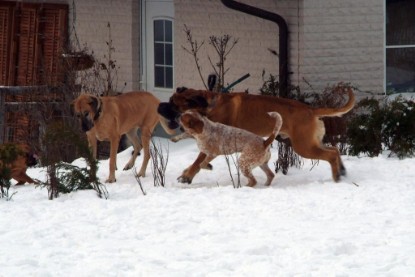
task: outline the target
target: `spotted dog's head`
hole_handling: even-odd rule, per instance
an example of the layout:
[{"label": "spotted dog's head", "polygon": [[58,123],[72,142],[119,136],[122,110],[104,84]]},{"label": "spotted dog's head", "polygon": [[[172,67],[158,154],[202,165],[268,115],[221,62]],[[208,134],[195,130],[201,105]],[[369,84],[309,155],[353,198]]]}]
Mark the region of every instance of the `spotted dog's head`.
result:
[{"label": "spotted dog's head", "polygon": [[185,87],[179,87],[176,91],[170,98],[169,102],[164,102],[159,105],[158,109],[158,113],[169,120],[169,127],[174,129],[179,127],[178,120],[181,114],[190,109],[195,110],[202,114],[206,114],[206,110],[209,106],[206,94],[211,92],[189,89]]},{"label": "spotted dog's head", "polygon": [[96,121],[101,113],[102,105],[101,100],[95,96],[86,94],[82,94],[72,102],[73,110],[75,114],[80,120],[82,129],[84,132],[88,131],[93,128],[95,119]]},{"label": "spotted dog's head", "polygon": [[204,124],[203,118],[202,117],[198,112],[193,110],[190,110],[185,112],[181,115],[179,120],[181,125],[185,131],[187,133],[191,135],[195,135],[199,134],[203,132]]}]

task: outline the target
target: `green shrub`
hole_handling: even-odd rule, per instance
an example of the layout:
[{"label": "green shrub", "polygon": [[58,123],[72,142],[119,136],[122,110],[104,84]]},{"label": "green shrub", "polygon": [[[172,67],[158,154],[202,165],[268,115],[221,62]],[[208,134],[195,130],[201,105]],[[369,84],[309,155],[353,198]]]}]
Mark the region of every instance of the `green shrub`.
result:
[{"label": "green shrub", "polygon": [[385,110],[385,121],[383,125],[382,132],[383,143],[384,143],[386,149],[391,151],[391,155],[397,155],[400,159],[414,155],[415,151],[415,102],[398,97],[398,98],[387,104],[387,108]]},{"label": "green shrub", "polygon": [[379,155],[382,151],[382,136],[381,131],[384,120],[384,110],[380,105],[379,101],[372,99],[364,99],[355,106],[356,111],[355,115],[348,122],[347,134],[348,154],[356,156],[362,153],[372,157]]},{"label": "green shrub", "polygon": [[[50,124],[47,128],[42,141],[45,146],[47,155],[44,158],[44,164],[47,166],[48,180],[41,185],[47,187],[49,194],[49,199],[57,198],[60,193],[69,193],[77,190],[90,189],[94,189],[100,198],[103,197],[107,198],[108,196],[105,186],[99,180],[97,176],[98,165],[98,161],[94,159],[86,140],[77,130],[61,121],[57,121]],[[82,168],[65,162],[66,157],[59,154],[63,152],[62,149],[67,149],[72,148],[74,153],[78,156],[84,157],[87,164],[86,168]]]},{"label": "green shrub", "polygon": [[385,100],[369,99],[367,98],[360,101],[356,106],[356,112],[350,120],[348,124],[347,132],[348,154],[353,155],[366,154],[371,157],[377,156],[384,150],[390,151],[390,156],[396,155],[400,159],[407,157],[413,156],[415,152],[415,103],[411,101],[399,97],[391,101]]}]

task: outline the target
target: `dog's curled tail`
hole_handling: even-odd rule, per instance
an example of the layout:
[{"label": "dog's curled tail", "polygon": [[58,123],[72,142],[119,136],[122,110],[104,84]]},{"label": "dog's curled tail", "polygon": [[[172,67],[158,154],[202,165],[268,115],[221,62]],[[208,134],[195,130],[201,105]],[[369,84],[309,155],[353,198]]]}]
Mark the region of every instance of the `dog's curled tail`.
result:
[{"label": "dog's curled tail", "polygon": [[337,116],[341,116],[346,113],[350,111],[354,106],[355,102],[355,97],[353,93],[352,88],[348,88],[348,95],[349,99],[348,101],[343,107],[339,108],[317,108],[313,111],[316,116],[320,117],[324,117],[328,116],[332,117]]},{"label": "dog's curled tail", "polygon": [[174,129],[170,129],[168,126],[168,120],[162,116],[160,114],[159,117],[159,121],[162,127],[169,135],[173,135],[177,133],[176,132]]},{"label": "dog's curled tail", "polygon": [[269,146],[274,140],[281,128],[283,121],[281,115],[277,112],[269,112],[270,117],[274,118],[275,120],[275,124],[274,129],[270,136],[264,141],[264,146],[265,148]]}]

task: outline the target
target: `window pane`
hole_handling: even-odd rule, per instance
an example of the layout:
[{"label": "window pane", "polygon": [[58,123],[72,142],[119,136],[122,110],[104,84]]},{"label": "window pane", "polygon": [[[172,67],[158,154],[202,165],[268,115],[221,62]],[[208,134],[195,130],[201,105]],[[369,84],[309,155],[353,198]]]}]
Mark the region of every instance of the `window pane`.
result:
[{"label": "window pane", "polygon": [[154,23],[154,40],[157,41],[164,41],[164,24],[163,20],[155,20]]},{"label": "window pane", "polygon": [[154,48],[154,55],[155,64],[158,65],[164,65],[165,62],[164,57],[164,44],[162,43],[155,43]]},{"label": "window pane", "polygon": [[164,87],[164,82],[165,78],[164,73],[164,67],[156,66],[155,69],[155,77],[154,75],[155,81],[155,87]]},{"label": "window pane", "polygon": [[386,45],[415,45],[415,0],[387,0],[386,5]]},{"label": "window pane", "polygon": [[166,20],[165,23],[165,41],[168,42],[172,42],[172,22]]},{"label": "window pane", "polygon": [[173,61],[172,56],[173,55],[172,50],[172,45],[170,44],[166,44],[165,47],[165,53],[166,59],[165,64],[168,65],[173,65]]},{"label": "window pane", "polygon": [[415,48],[393,48],[386,50],[386,57],[387,69],[386,73],[387,77],[387,93],[406,92],[415,92]]},{"label": "window pane", "polygon": [[166,67],[166,71],[165,71],[166,76],[166,80],[165,87],[168,88],[172,88],[173,86],[173,69],[170,67]]}]

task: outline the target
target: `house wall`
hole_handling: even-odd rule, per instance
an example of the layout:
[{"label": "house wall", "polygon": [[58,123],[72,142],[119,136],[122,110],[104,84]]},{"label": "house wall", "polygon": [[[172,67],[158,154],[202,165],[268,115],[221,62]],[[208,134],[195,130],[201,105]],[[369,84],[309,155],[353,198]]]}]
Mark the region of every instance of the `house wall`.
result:
[{"label": "house wall", "polygon": [[[329,85],[341,82],[349,82],[363,91],[383,92],[384,68],[384,33],[383,0],[294,0],[238,0],[240,2],[279,14],[287,20],[289,31],[289,78],[292,84],[299,85],[304,90],[318,91]],[[269,74],[278,75],[278,58],[271,54],[268,49],[278,50],[278,26],[274,23],[226,8],[219,0],[175,0],[175,50],[176,86],[203,87],[193,59],[182,47],[189,47],[183,29],[184,23],[192,31],[194,40],[206,42],[200,52],[199,57],[205,79],[212,70],[207,58],[209,55],[214,61],[216,57],[207,41],[210,35],[220,36],[224,34],[228,34],[240,40],[226,60],[229,71],[226,76],[226,82],[230,83],[246,73],[250,73],[251,77],[235,87],[238,92],[247,89],[253,93],[258,92],[263,82],[261,75],[263,70]]]},{"label": "house wall", "polygon": [[[225,83],[231,83],[247,73],[252,76],[234,87],[234,91],[243,91],[247,89],[252,93],[258,93],[263,83],[262,76],[264,70],[267,78],[269,74],[278,75],[278,57],[272,54],[268,49],[278,51],[278,42],[279,32],[277,24],[227,8],[218,0],[175,0],[175,52],[176,86],[184,86],[198,88],[203,88],[203,84],[197,70],[193,57],[182,48],[190,48],[184,30],[184,24],[190,29],[194,40],[204,44],[200,50],[198,56],[201,66],[202,76],[206,79],[213,70],[208,58],[209,56],[213,62],[218,62],[218,57],[213,48],[209,43],[209,36],[213,35],[219,37],[227,34],[239,40],[228,56],[225,65],[229,70],[225,76]],[[247,0],[242,2],[270,11],[278,11],[279,14],[288,19],[289,29],[296,33],[298,29],[298,19],[299,5],[297,1],[284,0],[280,1],[268,0],[257,1],[253,0]],[[290,50],[290,64],[295,67],[298,61],[297,52],[298,42],[290,37],[290,45],[295,46],[294,50]]]},{"label": "house wall", "polygon": [[[384,0],[248,0],[239,1],[283,16],[287,20],[289,31],[289,78],[292,84],[299,85],[304,90],[312,89],[318,91],[329,85],[339,82],[349,82],[363,91],[383,92],[384,74]],[[274,23],[227,8],[218,0],[174,0],[175,10],[175,35],[174,39],[175,55],[175,86],[185,86],[197,88],[203,88],[193,57],[182,48],[189,47],[183,28],[185,24],[191,31],[195,41],[205,42],[198,55],[204,80],[213,70],[207,57],[217,62],[217,56],[208,41],[210,35],[221,36],[227,34],[238,39],[238,43],[230,53],[226,61],[227,72],[225,82],[230,83],[247,73],[252,76],[234,87],[235,92],[247,90],[256,94],[263,83],[262,73],[278,75],[278,58],[270,53],[269,49],[278,51],[278,26]],[[108,53],[107,44],[109,31],[106,23],[110,22],[112,39],[115,50],[113,57],[119,67],[117,89],[127,91],[139,88],[140,76],[139,44],[140,22],[139,0],[34,0],[33,2],[67,3],[70,7],[70,27],[74,25],[80,46],[92,50],[97,58],[103,59]],[[75,39],[73,31],[70,39]]]},{"label": "house wall", "polygon": [[[384,0],[303,0],[302,15],[303,22],[300,47],[300,66],[296,72],[299,80],[305,79],[316,89],[320,89],[327,85],[342,81],[351,83],[363,91],[383,92],[384,72]],[[303,88],[308,86],[302,82]]]},{"label": "house wall", "polygon": [[[30,2],[46,3],[63,3],[69,5],[69,32],[70,38],[74,45],[76,50],[86,48],[89,52],[93,51],[94,55],[97,59],[105,62],[109,52],[107,44],[109,40],[109,31],[111,31],[111,35],[113,46],[115,50],[112,54],[112,60],[116,60],[116,65],[119,66],[118,74],[117,90],[126,92],[132,90],[139,89],[139,37],[140,31],[139,22],[140,18],[139,5],[139,1],[135,0],[34,0],[30,0]],[[106,27],[110,22],[110,28]],[[79,44],[76,38],[78,38]]]}]

